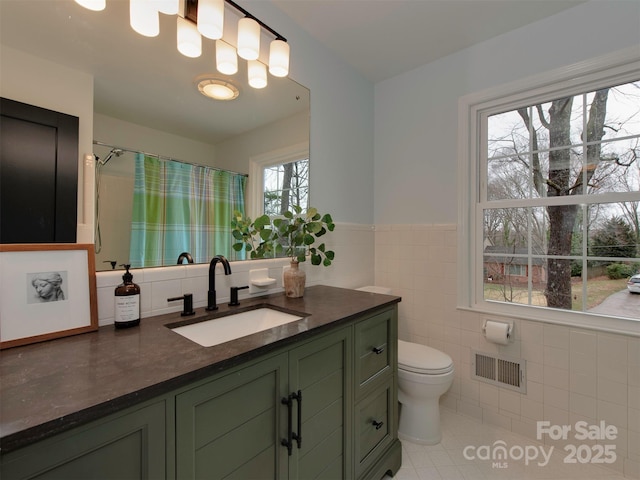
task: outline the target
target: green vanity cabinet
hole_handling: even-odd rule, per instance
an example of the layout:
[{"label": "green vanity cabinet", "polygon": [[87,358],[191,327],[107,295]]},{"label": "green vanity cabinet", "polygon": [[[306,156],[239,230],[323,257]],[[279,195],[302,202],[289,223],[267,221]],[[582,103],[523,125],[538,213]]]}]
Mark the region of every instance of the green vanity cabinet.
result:
[{"label": "green vanity cabinet", "polygon": [[[397,438],[396,346],[397,330],[396,308],[389,308],[377,314],[359,319],[349,326],[311,339],[279,353],[269,355],[195,386],[176,396],[176,456],[177,478],[240,479],[254,478],[275,479],[380,479],[389,468],[395,472],[400,468],[400,444]],[[285,444],[291,440],[291,454]],[[298,446],[297,435],[302,438]]]},{"label": "green vanity cabinet", "polygon": [[166,478],[167,473],[165,433],[166,429],[166,401],[157,401],[153,403],[128,409],[124,412],[113,415],[8,454],[3,456],[0,475],[3,480],[32,479],[87,480],[92,479],[147,479],[152,480]]},{"label": "green vanity cabinet", "polygon": [[398,410],[397,391],[397,311],[394,307],[355,323],[355,376],[354,380],[355,406],[354,411],[355,479],[379,479],[390,468],[395,472],[400,468],[401,454],[401,447],[397,437]]},{"label": "green vanity cabinet", "polygon": [[[301,394],[301,400],[296,400],[293,412],[292,430],[301,436],[301,442],[294,441],[290,462],[289,478],[306,479],[342,479],[351,478],[351,429],[352,407],[351,386],[352,328],[344,328],[339,331],[292,350],[289,354],[289,390],[296,395]],[[297,416],[300,415],[300,429],[297,424]]]},{"label": "green vanity cabinet", "polygon": [[333,479],[348,478],[349,447],[347,431],[349,417],[349,361],[351,346],[351,329],[344,328],[276,355],[272,355],[179,394],[176,398],[176,456],[177,478],[244,479],[328,478]]},{"label": "green vanity cabinet", "polygon": [[395,430],[397,422],[394,417],[397,413],[397,396],[395,392],[395,383],[389,382],[370,394],[356,405],[355,414],[355,443],[356,475],[359,479],[362,474],[375,465],[381,454],[391,446],[396,436]]},{"label": "green vanity cabinet", "polygon": [[387,471],[396,474],[401,462],[401,445],[397,437],[397,308],[395,304],[353,318],[334,327],[188,384],[132,407],[0,456],[0,478],[9,480],[38,478],[81,479],[249,479],[273,479],[380,480]]},{"label": "green vanity cabinet", "polygon": [[287,354],[279,354],[205,383],[176,396],[176,466],[177,478],[183,479],[206,478],[210,479],[227,478],[287,478],[287,450],[280,445],[280,432],[286,419],[281,413],[283,407],[280,400],[286,393]]}]

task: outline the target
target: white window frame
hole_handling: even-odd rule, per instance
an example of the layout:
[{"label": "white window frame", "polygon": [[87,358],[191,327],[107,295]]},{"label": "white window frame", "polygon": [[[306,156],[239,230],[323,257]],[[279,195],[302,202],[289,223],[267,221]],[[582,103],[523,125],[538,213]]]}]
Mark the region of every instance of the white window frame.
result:
[{"label": "white window frame", "polygon": [[[264,170],[275,165],[284,164],[309,158],[309,142],[302,142],[284,148],[264,153],[250,158],[250,167],[248,183],[249,201],[247,202],[248,214],[251,218],[255,218],[264,214]],[[309,195],[311,186],[309,184]]]},{"label": "white window frame", "polygon": [[596,90],[600,87],[636,81],[640,78],[640,57],[637,47],[633,47],[480,92],[460,97],[458,108],[458,279],[457,308],[481,313],[605,331],[636,336],[640,336],[640,322],[626,318],[524,305],[485,301],[483,293],[483,249],[482,218],[475,212],[481,196],[480,182],[486,182],[486,175],[481,169],[482,118],[492,113],[505,112],[524,105],[532,105],[547,100]]}]

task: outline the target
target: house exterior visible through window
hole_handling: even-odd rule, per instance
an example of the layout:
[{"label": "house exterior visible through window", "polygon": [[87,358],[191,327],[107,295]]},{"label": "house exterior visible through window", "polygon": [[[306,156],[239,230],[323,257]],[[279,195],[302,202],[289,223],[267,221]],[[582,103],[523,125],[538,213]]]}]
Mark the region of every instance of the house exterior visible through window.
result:
[{"label": "house exterior visible through window", "polygon": [[566,312],[602,315],[640,320],[640,302],[636,309],[610,305],[609,298],[614,295],[628,296],[626,279],[640,270],[640,69],[638,58],[603,68],[596,61],[586,67],[583,75],[564,78],[562,72],[530,80],[526,86],[506,95],[497,92],[463,99],[460,112],[468,121],[462,132],[473,144],[461,154],[465,170],[462,186],[469,185],[468,209],[462,222],[470,235],[463,240],[463,260],[474,273],[462,296],[467,306],[513,315],[515,306],[544,307],[546,314],[534,309],[546,319],[574,322]]}]

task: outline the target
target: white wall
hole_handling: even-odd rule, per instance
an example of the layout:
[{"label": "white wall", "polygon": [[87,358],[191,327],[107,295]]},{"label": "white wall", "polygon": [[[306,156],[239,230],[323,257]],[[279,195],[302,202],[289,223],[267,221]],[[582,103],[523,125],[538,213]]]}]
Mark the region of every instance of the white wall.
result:
[{"label": "white wall", "polygon": [[[212,145],[154,129],[101,114],[94,113],[93,140],[108,144],[173,158],[179,160],[214,166],[215,162],[215,147]],[[111,149],[97,147],[93,149],[101,156],[102,151],[107,152]],[[134,165],[130,165],[132,174]]]},{"label": "white wall", "polygon": [[[301,113],[236,136],[214,145],[201,142],[101,114],[94,113],[94,139],[99,142],[172,158],[178,160],[221,168],[241,173],[249,174],[249,159],[253,156],[308,141],[309,137],[309,119],[307,113]],[[93,148],[101,157],[111,149],[99,146]],[[129,159],[126,160],[133,175],[133,166]]]},{"label": "white wall", "polygon": [[[572,425],[581,419],[593,425],[602,420],[618,428],[616,447],[617,460],[613,467],[631,478],[640,478],[640,338],[517,319],[514,342],[505,347],[486,342],[480,329],[485,316],[457,310],[457,174],[457,109],[460,96],[625,48],[636,46],[640,56],[640,1],[596,1],[582,5],[375,85],[375,163],[376,285],[388,285],[401,297],[399,326],[401,338],[429,345],[447,352],[454,360],[456,375],[453,386],[441,402],[449,408],[535,439],[536,421],[547,420],[553,424]],[[471,349],[505,354],[526,359],[528,371],[527,394],[521,394],[471,379]]]},{"label": "white wall", "polygon": [[371,83],[308,35],[289,18],[268,2],[257,0],[243,2],[246,9],[286,37],[291,46],[291,59],[290,78],[310,89],[311,107],[310,159],[311,165],[311,182],[310,203],[321,211],[330,212],[336,221],[369,224],[373,223],[373,140],[374,136],[373,123],[374,88]]},{"label": "white wall", "polygon": [[598,0],[571,9],[544,20],[500,36],[407,73],[375,85],[375,224],[452,223],[457,222],[457,114],[458,98],[464,95],[631,46],[640,46],[640,3],[636,1],[616,1]]},{"label": "white wall", "polygon": [[216,165],[221,168],[246,174],[250,174],[250,158],[309,141],[309,116],[308,112],[303,112],[234,137],[219,143],[216,146],[217,161]]}]

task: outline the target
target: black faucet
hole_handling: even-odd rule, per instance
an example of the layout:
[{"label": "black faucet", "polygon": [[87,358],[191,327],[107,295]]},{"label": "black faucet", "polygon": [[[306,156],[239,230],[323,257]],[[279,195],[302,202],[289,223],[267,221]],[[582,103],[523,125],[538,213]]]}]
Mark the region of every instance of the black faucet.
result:
[{"label": "black faucet", "polygon": [[181,316],[188,316],[196,314],[193,308],[193,296],[190,292],[179,297],[168,298],[167,301],[170,302],[174,301],[183,300],[183,311],[181,312]]},{"label": "black faucet", "polygon": [[193,264],[194,262],[193,258],[190,253],[186,252],[182,252],[179,256],[177,262],[178,265],[183,264],[184,260],[186,259],[188,264]]},{"label": "black faucet", "polygon": [[247,289],[249,288],[248,284],[247,286],[232,286],[230,289],[230,301],[228,305],[231,306],[236,306],[240,305],[238,297],[238,291],[240,290]]},{"label": "black faucet", "polygon": [[215,255],[210,262],[209,273],[208,306],[207,304],[206,310],[210,311],[218,308],[216,304],[215,277],[215,269],[218,262],[222,263],[224,270],[225,275],[229,275],[232,273],[229,262],[224,256],[220,255]]}]

